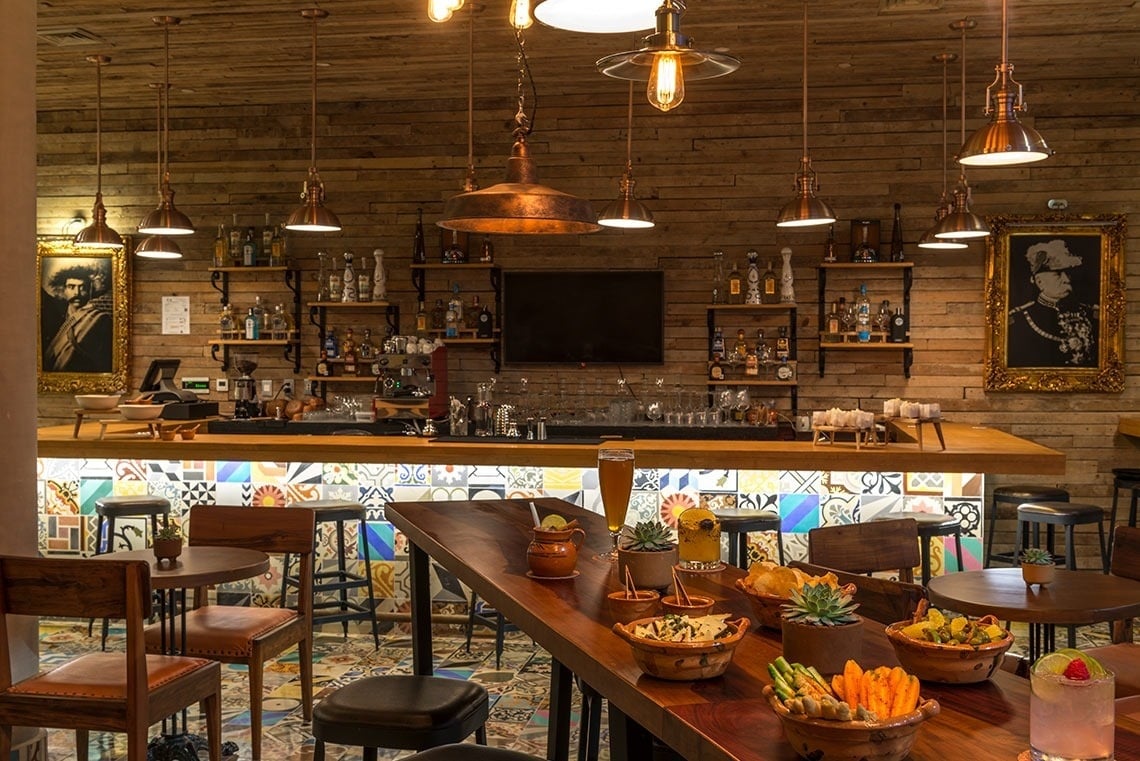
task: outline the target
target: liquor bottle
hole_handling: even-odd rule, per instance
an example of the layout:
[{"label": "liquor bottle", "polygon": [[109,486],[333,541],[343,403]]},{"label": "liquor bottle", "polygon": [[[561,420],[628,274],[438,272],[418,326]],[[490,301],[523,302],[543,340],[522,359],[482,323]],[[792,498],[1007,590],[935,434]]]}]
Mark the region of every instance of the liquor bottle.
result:
[{"label": "liquor bottle", "polygon": [[826,330],[827,333],[836,334],[840,332],[841,319],[839,309],[838,301],[832,303],[830,312],[827,317]]},{"label": "liquor bottle", "polygon": [[330,301],[329,279],[329,265],[327,252],[323,251],[317,251],[316,255],[318,259],[317,292],[317,302],[326,302]]},{"label": "liquor bottle", "polygon": [[261,322],[254,312],[254,308],[250,307],[244,321],[244,329],[243,336],[245,340],[256,340],[260,339]]},{"label": "liquor bottle", "polygon": [[854,317],[852,309],[846,304],[846,298],[842,296],[838,298],[838,310],[840,322],[840,332],[849,332],[853,330],[854,326]]},{"label": "liquor bottle", "polygon": [[894,211],[890,248],[890,261],[895,262],[904,262],[903,240],[901,228],[901,204],[896,202],[893,207]]},{"label": "liquor bottle", "polygon": [[273,235],[270,244],[270,256],[269,265],[275,267],[284,266],[287,260],[287,245],[286,232],[283,224],[274,228]]},{"label": "liquor bottle", "polygon": [[859,294],[855,303],[855,327],[858,341],[864,343],[870,341],[871,327],[870,301],[867,295],[867,289],[865,284],[861,284]]},{"label": "liquor bottle", "polygon": [[713,259],[713,270],[711,300],[711,304],[723,304],[726,300],[726,289],[725,276],[723,264],[723,251],[717,250],[712,253]]},{"label": "liquor bottle", "polygon": [[895,312],[891,320],[890,333],[890,342],[895,343],[903,343],[907,342],[908,326],[907,318],[901,306],[896,308]]},{"label": "liquor bottle", "polygon": [[337,358],[339,347],[334,327],[328,327],[326,333],[323,345],[323,351],[328,358]]},{"label": "liquor bottle", "polygon": [[230,339],[235,337],[236,327],[231,305],[227,303],[223,306],[221,314],[219,318],[219,336],[221,340]]},{"label": "liquor bottle", "polygon": [[329,300],[334,302],[341,301],[343,288],[343,269],[340,256],[335,254],[331,257],[328,275],[328,280]]},{"label": "liquor bottle", "polygon": [[242,232],[237,223],[237,214],[233,213],[233,224],[228,233],[229,247],[229,256],[233,266],[240,266],[242,263]]},{"label": "liquor bottle", "polygon": [[242,266],[255,266],[257,258],[257,244],[254,235],[254,229],[252,226],[247,228],[241,244]]},{"label": "liquor bottle", "polygon": [[464,326],[464,303],[461,296],[459,282],[454,282],[452,290],[452,296],[448,303],[448,309],[454,309],[456,315],[455,319],[458,327]]},{"label": "liquor bottle", "polygon": [[728,277],[728,304],[740,304],[744,303],[744,295],[742,277],[734,261]]},{"label": "liquor bottle", "polygon": [[860,225],[861,231],[861,239],[859,243],[852,248],[852,261],[858,263],[874,263],[878,261],[878,251],[869,243],[870,223],[865,222]]},{"label": "liquor bottle", "polygon": [[793,251],[790,247],[785,247],[781,249],[782,267],[780,279],[780,294],[779,301],[782,303],[794,304],[796,300],[794,288],[794,275],[791,260]]},{"label": "liquor bottle", "polygon": [[788,335],[788,329],[785,325],[778,328],[778,336],[776,344],[775,358],[777,362],[786,362],[790,356],[790,345]]},{"label": "liquor bottle", "polygon": [[494,317],[487,305],[484,304],[478,315],[476,326],[476,337],[481,338],[491,338],[493,335]]},{"label": "liquor bottle", "polygon": [[824,247],[823,262],[833,263],[837,261],[836,254],[836,245],[834,228],[834,224],[829,225],[827,238]]},{"label": "liquor bottle", "polygon": [[881,302],[878,312],[874,321],[875,330],[884,334],[889,333],[892,315],[889,300],[885,299]]},{"label": "liquor bottle", "polygon": [[456,308],[455,300],[450,300],[445,313],[445,337],[450,338],[457,338],[459,327],[459,313]]},{"label": "liquor bottle", "polygon": [[457,230],[452,230],[451,242],[449,246],[445,248],[441,255],[441,262],[447,264],[454,264],[465,263],[467,260],[467,254],[460,245]]},{"label": "liquor bottle", "polygon": [[344,336],[340,343],[340,352],[342,356],[346,356],[350,353],[356,353],[356,344],[354,336],[354,331],[352,327],[348,327],[345,331]]},{"label": "liquor bottle", "polygon": [[733,350],[730,360],[731,364],[745,363],[749,349],[746,337],[745,330],[742,328],[737,330],[736,339],[734,343]]},{"label": "liquor bottle", "polygon": [[270,214],[265,211],[264,218],[264,225],[261,231],[261,240],[259,253],[263,264],[269,265],[272,253],[272,246],[275,233],[275,229],[270,220]]},{"label": "liquor bottle", "polygon": [[381,302],[387,301],[388,297],[387,290],[387,279],[386,270],[384,264],[384,249],[378,248],[373,251],[375,262],[372,281],[372,301]]},{"label": "liquor bottle", "polygon": [[779,302],[779,293],[777,287],[777,277],[772,265],[770,258],[766,264],[766,269],[763,274],[761,282],[762,284],[760,296],[761,303],[767,304]]},{"label": "liquor bottle", "polygon": [[754,250],[749,250],[746,255],[748,262],[748,268],[746,277],[747,289],[744,301],[747,304],[758,304],[762,303],[761,289],[761,275],[758,264],[758,252]]},{"label": "liquor bottle", "polygon": [[428,328],[428,316],[424,301],[419,301],[417,311],[415,317],[415,334],[417,338],[423,338],[427,336]]},{"label": "liquor bottle", "polygon": [[426,263],[426,250],[423,226],[423,213],[422,208],[417,210],[418,216],[414,234],[412,260],[413,264],[421,264]]},{"label": "liquor bottle", "polygon": [[758,358],[758,363],[763,370],[766,377],[770,366],[773,362],[773,352],[772,348],[766,340],[763,329],[757,329],[757,340],[754,348]]},{"label": "liquor bottle", "polygon": [[744,374],[747,376],[759,376],[759,355],[754,347],[747,352],[744,365]]},{"label": "liquor bottle", "polygon": [[478,317],[481,311],[480,297],[477,294],[472,296],[472,301],[470,305],[464,309],[463,326],[469,330],[475,330],[478,322]]},{"label": "liquor bottle", "polygon": [[344,268],[342,278],[341,302],[356,302],[356,279],[353,264],[354,255],[350,250],[346,250],[343,255],[344,261]]},{"label": "liquor bottle", "polygon": [[361,254],[359,264],[359,270],[356,274],[356,301],[361,302],[370,302],[372,298],[373,287],[372,280],[372,272],[366,255]]},{"label": "liquor bottle", "polygon": [[261,334],[269,332],[269,322],[270,322],[260,296],[255,296],[255,303],[250,312],[256,317],[258,324],[259,338]]},{"label": "liquor bottle", "polygon": [[710,356],[724,355],[725,347],[722,328],[715,328],[710,348]]},{"label": "liquor bottle", "polygon": [[431,330],[444,330],[446,321],[446,308],[441,298],[437,298],[433,307],[430,317]]},{"label": "liquor bottle", "polygon": [[282,304],[277,304],[270,319],[271,333],[271,337],[276,340],[287,340],[290,332],[286,315]]},{"label": "liquor bottle", "polygon": [[489,236],[485,235],[482,242],[481,248],[481,252],[479,261],[483,263],[493,263],[494,259],[494,248]]},{"label": "liquor bottle", "polygon": [[719,354],[715,354],[710,364],[708,374],[709,380],[718,381],[724,380],[725,376],[723,367],[721,363],[721,358]]},{"label": "liquor bottle", "polygon": [[229,259],[228,254],[228,245],[224,225],[219,223],[217,235],[214,242],[212,265],[214,268],[225,267]]}]

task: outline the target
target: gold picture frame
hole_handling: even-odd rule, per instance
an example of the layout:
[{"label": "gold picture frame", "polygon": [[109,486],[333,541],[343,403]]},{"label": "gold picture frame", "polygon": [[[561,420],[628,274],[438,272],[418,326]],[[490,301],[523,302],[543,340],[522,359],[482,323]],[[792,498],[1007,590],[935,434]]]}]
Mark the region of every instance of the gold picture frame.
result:
[{"label": "gold picture frame", "polygon": [[129,240],[124,239],[124,247],[113,249],[77,249],[69,237],[42,236],[37,238],[36,284],[37,294],[37,383],[39,392],[112,393],[127,389],[130,316],[130,284],[128,266]]},{"label": "gold picture frame", "polygon": [[1037,216],[999,216],[991,219],[991,234],[987,242],[985,295],[986,336],[984,362],[984,388],[988,391],[1073,392],[1120,392],[1124,389],[1125,259],[1126,217],[1122,214],[1088,215],[1057,215]]}]

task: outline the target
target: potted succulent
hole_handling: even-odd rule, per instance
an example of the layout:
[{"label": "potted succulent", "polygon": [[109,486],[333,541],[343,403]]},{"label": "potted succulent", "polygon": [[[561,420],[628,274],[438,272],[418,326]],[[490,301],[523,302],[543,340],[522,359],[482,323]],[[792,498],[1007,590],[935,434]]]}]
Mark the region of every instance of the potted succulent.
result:
[{"label": "potted succulent", "polygon": [[672,582],[673,567],[678,561],[677,546],[671,530],[661,522],[651,520],[638,522],[633,526],[623,526],[618,548],[618,578],[625,578],[627,567],[636,587],[659,589],[668,587]]},{"label": "potted succulent", "polygon": [[1020,554],[1020,560],[1023,579],[1028,586],[1035,584],[1045,585],[1053,581],[1055,573],[1055,564],[1052,554],[1046,550],[1039,548],[1027,548]]},{"label": "potted succulent", "polygon": [[833,674],[842,672],[847,660],[858,660],[862,651],[863,618],[855,613],[858,604],[853,601],[854,586],[839,587],[820,583],[803,585],[800,589],[792,590],[790,599],[782,608],[781,624],[784,656],[788,661],[815,667],[820,673]]},{"label": "potted succulent", "polygon": [[160,527],[154,535],[152,549],[156,559],[160,562],[167,560],[173,561],[180,556],[183,545],[183,536],[178,525],[169,523]]}]

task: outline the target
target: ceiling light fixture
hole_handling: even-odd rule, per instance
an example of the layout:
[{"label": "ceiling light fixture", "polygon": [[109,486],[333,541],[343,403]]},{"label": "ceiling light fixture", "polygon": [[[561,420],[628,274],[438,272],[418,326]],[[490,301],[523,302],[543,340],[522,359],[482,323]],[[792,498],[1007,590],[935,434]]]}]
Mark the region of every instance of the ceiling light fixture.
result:
[{"label": "ceiling light fixture", "polygon": [[[991,231],[983,219],[971,211],[970,207],[972,194],[966,178],[965,167],[959,162],[960,173],[958,182],[953,192],[953,201],[952,210],[933,229],[934,236],[940,239],[975,239],[987,237]],[[965,136],[966,42],[966,32],[977,24],[973,19],[966,18],[950,23],[950,28],[961,32],[961,112],[960,116],[961,134],[963,141]]]},{"label": "ceiling light fixture", "polygon": [[462,232],[519,234],[574,234],[595,232],[601,229],[589,201],[553,189],[538,183],[536,164],[530,156],[527,139],[534,127],[525,112],[524,79],[528,81],[536,100],[534,84],[526,55],[522,31],[516,30],[518,76],[517,83],[517,109],[514,119],[514,142],[507,166],[505,181],[487,188],[461,193],[451,197],[444,204],[443,217],[437,224],[441,227]]},{"label": "ceiling light fixture", "polygon": [[993,118],[987,125],[974,132],[968,141],[964,140],[958,155],[958,163],[973,166],[1010,166],[1042,161],[1053,154],[1042,136],[1034,129],[1019,122],[1016,113],[1027,111],[1027,105],[1023,99],[1022,85],[1012,77],[1014,68],[1008,59],[1007,1],[1001,0],[1001,61],[995,68],[997,78],[986,88],[986,103],[984,113]]},{"label": "ceiling light fixture", "polygon": [[836,219],[835,213],[827,203],[816,196],[818,185],[816,174],[812,168],[808,147],[808,7],[806,0],[803,4],[803,51],[802,74],[802,137],[803,141],[801,167],[795,181],[796,197],[779,211],[776,227],[808,227],[834,223]]},{"label": "ceiling light fixture", "polygon": [[170,184],[169,157],[169,112],[170,78],[169,74],[170,56],[169,50],[170,28],[179,24],[182,19],[172,16],[152,17],[152,22],[162,27],[164,32],[164,81],[160,95],[160,159],[159,206],[146,215],[138,227],[139,232],[148,235],[189,235],[195,232],[193,224],[189,218],[174,206],[174,192]]},{"label": "ceiling light fixture", "polygon": [[90,55],[85,59],[89,62],[95,64],[97,85],[96,124],[96,148],[97,190],[93,207],[92,223],[78,232],[73,242],[77,248],[118,248],[123,246],[121,235],[107,224],[107,214],[102,195],[101,140],[101,67],[111,61],[110,57],[103,55]]},{"label": "ceiling light fixture", "polygon": [[308,232],[336,232],[342,229],[341,223],[335,213],[324,206],[325,191],[316,166],[316,141],[317,87],[317,29],[319,21],[329,16],[328,12],[319,8],[301,10],[302,17],[311,21],[312,26],[311,63],[311,119],[310,164],[304,188],[301,194],[302,205],[293,211],[287,219],[285,226],[288,230]]},{"label": "ceiling light fixture", "polygon": [[919,248],[941,250],[966,249],[969,245],[959,240],[936,238],[935,233],[939,222],[949,214],[951,209],[948,194],[948,131],[947,133],[949,88],[948,81],[948,64],[958,58],[957,54],[946,52],[934,55],[933,60],[942,64],[942,187],[939,204],[935,213],[935,224],[923,233],[917,244]]},{"label": "ceiling light fixture", "polygon": [[680,33],[680,18],[685,9],[683,0],[665,0],[656,11],[656,32],[643,38],[643,47],[638,50],[619,53],[604,57],[596,62],[597,69],[604,75],[619,79],[648,82],[647,97],[652,105],[662,111],[666,112],[680,105],[685,97],[685,81],[710,79],[726,75],[738,69],[741,63],[740,59],[726,52],[705,52],[694,50],[692,39]]},{"label": "ceiling light fixture", "polygon": [[[182,258],[182,253],[180,248],[173,238],[165,235],[151,235],[141,241],[134,251],[135,255],[141,258],[154,259],[177,259]],[[162,83],[153,83],[149,85],[154,89],[157,95],[157,112],[159,121],[161,122],[164,104],[164,87]],[[156,164],[159,180],[161,184],[163,160],[163,143],[160,135],[158,143],[158,156]]]},{"label": "ceiling light fixture", "polygon": [[620,194],[618,199],[609,203],[603,210],[598,219],[599,224],[608,227],[634,229],[647,229],[655,226],[651,211],[635,197],[634,190],[636,183],[632,175],[631,146],[632,142],[633,104],[633,82],[629,81],[627,136],[627,159],[624,173],[619,184]]},{"label": "ceiling light fixture", "polygon": [[445,22],[449,20],[455,11],[459,10],[464,4],[464,0],[428,0],[428,16],[430,20],[439,23]]},{"label": "ceiling light fixture", "polygon": [[628,33],[653,28],[656,10],[661,0],[570,0],[538,0],[533,14],[542,24],[555,28],[571,31],[589,33]]}]

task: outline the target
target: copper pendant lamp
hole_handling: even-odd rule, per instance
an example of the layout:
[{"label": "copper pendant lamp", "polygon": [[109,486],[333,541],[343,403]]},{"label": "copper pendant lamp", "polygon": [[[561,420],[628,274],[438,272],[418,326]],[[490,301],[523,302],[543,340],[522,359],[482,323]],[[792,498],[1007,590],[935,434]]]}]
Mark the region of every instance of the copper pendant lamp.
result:
[{"label": "copper pendant lamp", "polygon": [[311,21],[312,25],[311,88],[311,119],[310,164],[304,188],[301,194],[302,204],[290,214],[285,224],[287,230],[311,232],[332,232],[341,231],[342,227],[338,217],[324,205],[325,191],[316,166],[317,65],[317,23],[329,15],[327,11],[319,8],[301,10],[302,17]]},{"label": "copper pendant lamp", "polygon": [[633,110],[633,81],[629,82],[627,130],[627,152],[625,170],[619,184],[619,198],[609,203],[603,210],[598,219],[599,224],[607,227],[633,229],[647,229],[655,226],[652,213],[646,206],[635,197],[634,190],[636,183],[632,175],[632,161],[631,157]]},{"label": "copper pendant lamp", "polygon": [[776,227],[809,227],[834,223],[836,219],[835,213],[827,203],[816,195],[818,184],[816,174],[811,166],[811,160],[808,149],[807,129],[808,119],[808,9],[806,0],[803,4],[803,47],[802,80],[802,137],[803,141],[801,167],[795,181],[796,197],[780,210],[776,223]]},{"label": "copper pendant lamp", "polygon": [[159,206],[145,216],[138,226],[138,232],[148,235],[189,235],[196,232],[189,217],[176,208],[174,202],[174,192],[170,183],[169,158],[169,104],[170,84],[169,67],[170,57],[169,48],[170,28],[179,24],[182,19],[172,16],[160,16],[152,18],[153,23],[163,28],[164,36],[164,81],[161,94],[160,143],[161,167],[159,189]]},{"label": "copper pendant lamp", "polygon": [[606,56],[596,62],[597,69],[606,76],[634,81],[648,81],[647,96],[650,103],[661,111],[668,111],[682,104],[685,94],[685,82],[715,78],[726,75],[738,69],[741,64],[740,58],[722,51],[706,52],[693,49],[693,40],[679,31],[680,19],[685,7],[683,0],[665,0],[656,11],[656,32],[644,38],[641,49]]},{"label": "copper pendant lamp", "polygon": [[73,242],[76,247],[95,249],[118,248],[124,246],[120,234],[107,224],[107,212],[103,202],[102,192],[101,143],[101,68],[112,60],[106,55],[90,55],[85,59],[89,62],[95,64],[97,85],[96,124],[96,148],[97,190],[92,211],[92,223],[78,232]]},{"label": "copper pendant lamp", "polygon": [[586,33],[626,33],[654,28],[654,14],[661,0],[569,0],[538,0],[533,12],[538,21],[553,28]]},{"label": "copper pendant lamp", "polygon": [[973,133],[968,140],[963,140],[958,157],[959,163],[970,166],[1010,166],[1042,161],[1053,154],[1042,136],[1033,128],[1022,124],[1016,115],[1027,110],[1022,91],[1022,85],[1012,78],[1013,66],[1008,59],[1007,1],[1001,0],[1001,60],[995,68],[996,78],[986,90],[985,114],[992,117],[990,123]]},{"label": "copper pendant lamp", "polygon": [[923,233],[917,244],[919,248],[938,250],[966,249],[969,245],[959,240],[936,238],[935,233],[939,222],[951,212],[948,194],[948,135],[947,131],[949,87],[948,82],[948,64],[959,57],[955,53],[941,53],[932,57],[934,61],[942,64],[942,187],[939,205],[935,213],[935,224]]},{"label": "copper pendant lamp", "polygon": [[[136,257],[151,259],[177,259],[182,258],[181,249],[172,237],[164,235],[149,235],[133,250]],[[165,89],[163,83],[153,83],[152,86],[157,94],[157,111],[160,124],[161,122],[165,100],[164,95]],[[164,151],[162,138],[160,132],[158,144],[158,159],[156,163],[160,185],[161,183]]]}]

